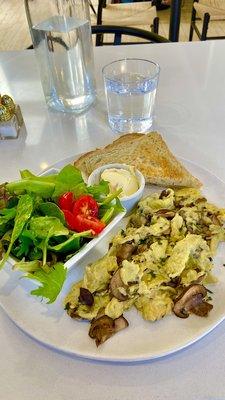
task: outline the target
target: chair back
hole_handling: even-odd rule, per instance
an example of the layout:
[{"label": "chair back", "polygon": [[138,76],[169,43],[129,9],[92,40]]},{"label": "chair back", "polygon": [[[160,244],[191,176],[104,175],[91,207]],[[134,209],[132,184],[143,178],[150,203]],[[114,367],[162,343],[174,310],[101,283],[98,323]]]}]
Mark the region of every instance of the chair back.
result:
[{"label": "chair back", "polygon": [[116,22],[119,26],[143,26],[147,25],[149,26],[153,23],[153,19],[157,17],[156,7],[151,5],[151,2],[136,2],[132,3],[110,4],[102,9],[102,24],[107,25],[112,25]]},{"label": "chair back", "polygon": [[198,15],[202,20],[207,12],[210,16],[210,20],[224,20],[225,18],[225,0],[199,0],[198,2],[194,2],[194,4],[193,5]]},{"label": "chair back", "polygon": [[[96,34],[96,46],[109,45],[115,45],[128,44],[128,43],[122,43],[122,35],[130,36],[143,39],[151,43],[168,43],[169,40],[155,33],[141,29],[137,28],[120,26],[112,25],[96,25],[92,27],[92,34]],[[103,41],[103,34],[114,34],[114,39],[111,43]],[[131,44],[141,44],[136,42],[128,42]]]}]

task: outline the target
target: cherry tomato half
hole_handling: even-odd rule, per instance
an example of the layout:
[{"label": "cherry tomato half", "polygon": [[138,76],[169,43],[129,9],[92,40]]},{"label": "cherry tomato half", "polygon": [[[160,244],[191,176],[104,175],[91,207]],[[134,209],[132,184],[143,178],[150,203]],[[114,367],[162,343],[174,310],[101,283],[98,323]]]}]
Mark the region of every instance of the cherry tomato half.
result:
[{"label": "cherry tomato half", "polygon": [[98,215],[98,208],[99,208],[97,203],[93,197],[89,195],[82,195],[74,202],[73,209],[73,213],[76,217],[76,215],[80,215],[88,218],[89,217],[97,217]]},{"label": "cherry tomato half", "polygon": [[62,210],[64,214],[65,218],[68,228],[72,230],[76,230],[76,225],[74,221],[74,216],[72,212],[68,210]]},{"label": "cherry tomato half", "polygon": [[67,192],[65,193],[59,197],[58,204],[61,210],[67,210],[72,211],[74,202],[74,196],[72,192]]},{"label": "cherry tomato half", "polygon": [[97,218],[93,217],[88,217],[88,218],[82,215],[75,215],[74,218],[73,224],[77,232],[82,232],[88,230],[92,230],[95,235],[99,234],[105,227],[105,223],[104,223]]}]

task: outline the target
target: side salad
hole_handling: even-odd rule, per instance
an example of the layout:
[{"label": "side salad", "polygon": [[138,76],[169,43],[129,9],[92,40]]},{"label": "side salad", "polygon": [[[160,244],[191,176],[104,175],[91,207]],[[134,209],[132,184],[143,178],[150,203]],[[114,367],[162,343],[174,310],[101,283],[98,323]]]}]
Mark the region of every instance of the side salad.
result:
[{"label": "side salad", "polygon": [[0,269],[3,267],[9,256],[15,257],[16,261],[13,269],[22,271],[25,278],[31,279],[37,282],[38,287],[30,292],[33,295],[46,298],[48,303],[54,302],[61,290],[67,273],[64,263],[76,253],[86,243],[99,234],[115,215],[124,210],[118,198],[120,191],[110,193],[108,182],[101,180],[98,185],[87,186],[79,170],[71,165],[67,165],[58,173],[45,176],[37,176],[28,170],[20,171],[21,179],[14,182],[0,184],[0,259]]}]

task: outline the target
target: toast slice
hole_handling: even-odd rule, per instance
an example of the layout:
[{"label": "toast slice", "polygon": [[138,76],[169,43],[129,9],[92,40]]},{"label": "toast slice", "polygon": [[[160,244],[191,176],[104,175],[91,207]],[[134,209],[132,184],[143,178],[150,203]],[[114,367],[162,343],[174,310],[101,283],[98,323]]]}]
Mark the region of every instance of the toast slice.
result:
[{"label": "toast slice", "polygon": [[123,163],[134,166],[143,173],[147,183],[163,186],[173,186],[200,187],[201,185],[200,181],[189,173],[183,165],[176,159],[167,146],[161,135],[157,132],[153,132],[146,134],[139,134],[137,133],[124,135],[118,138],[117,140],[103,148],[92,151],[83,155],[74,162],[74,165],[88,175],[97,168],[105,164],[114,163]]},{"label": "toast slice", "polygon": [[[129,146],[136,140],[143,136],[143,134],[135,133],[130,133],[132,134],[128,134],[121,136],[116,140],[112,143],[103,148],[93,150],[80,156],[74,163],[75,166],[82,171],[88,176],[93,170],[97,168],[94,165],[100,160],[103,155],[103,153],[109,153],[115,149],[116,152],[118,152],[118,149],[123,147],[124,144],[129,145]],[[114,163],[117,162],[121,162],[119,161],[115,161],[117,160],[115,157]],[[104,165],[105,163],[101,164],[97,165],[99,166]],[[92,166],[92,162],[93,163],[93,169]]]}]

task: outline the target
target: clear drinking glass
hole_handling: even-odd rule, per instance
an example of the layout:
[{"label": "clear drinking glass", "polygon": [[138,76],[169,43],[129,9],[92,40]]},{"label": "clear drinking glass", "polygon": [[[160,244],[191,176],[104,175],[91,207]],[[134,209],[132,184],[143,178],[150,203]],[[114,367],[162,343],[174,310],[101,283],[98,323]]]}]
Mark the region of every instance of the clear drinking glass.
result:
[{"label": "clear drinking glass", "polygon": [[25,7],[33,43],[40,72],[41,80],[47,104],[51,107],[59,111],[70,112],[81,112],[88,108],[93,102],[96,96],[95,89],[93,52],[89,8],[88,0],[25,0]]},{"label": "clear drinking glass", "polygon": [[103,76],[107,101],[108,115],[109,123],[112,129],[121,132],[146,132],[151,128],[153,120],[153,114],[157,87],[158,83],[160,68],[158,64],[149,60],[137,59],[130,59],[128,58],[110,63],[103,68]]}]

